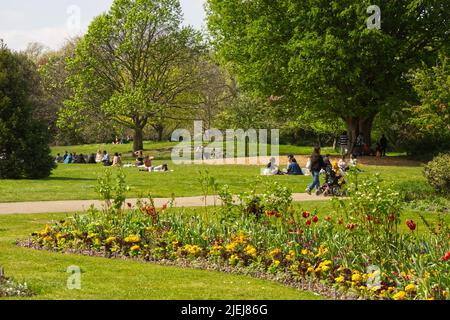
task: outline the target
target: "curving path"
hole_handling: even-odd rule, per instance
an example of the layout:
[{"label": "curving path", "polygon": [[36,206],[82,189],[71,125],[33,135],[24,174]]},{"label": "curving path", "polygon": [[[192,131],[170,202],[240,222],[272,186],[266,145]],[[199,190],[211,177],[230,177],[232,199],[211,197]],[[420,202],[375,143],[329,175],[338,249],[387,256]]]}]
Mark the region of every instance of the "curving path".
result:
[{"label": "curving path", "polygon": [[[0,215],[13,214],[24,214],[47,213],[61,213],[81,211],[88,209],[92,204],[97,208],[102,208],[104,202],[97,200],[71,200],[69,201],[52,201],[30,202],[0,203]],[[174,207],[199,207],[205,205],[204,196],[197,196],[195,197],[187,197],[175,198],[174,203]],[[321,196],[309,195],[305,193],[297,193],[292,195],[295,202],[314,201],[322,201],[332,199]],[[173,200],[170,198],[158,198],[154,200],[155,206],[159,208]],[[209,196],[206,200],[207,205],[221,204],[220,199],[216,196]],[[138,199],[129,199],[125,202],[128,203],[135,204]]]}]

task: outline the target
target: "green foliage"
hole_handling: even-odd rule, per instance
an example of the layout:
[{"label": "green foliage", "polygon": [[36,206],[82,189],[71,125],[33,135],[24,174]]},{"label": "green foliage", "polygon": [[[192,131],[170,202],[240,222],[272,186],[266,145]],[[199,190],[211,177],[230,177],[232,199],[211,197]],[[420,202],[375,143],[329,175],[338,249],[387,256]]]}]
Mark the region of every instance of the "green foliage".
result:
[{"label": "green foliage", "polygon": [[437,156],[425,166],[424,171],[425,176],[429,184],[438,192],[447,196],[450,192],[450,154],[442,154]]},{"label": "green foliage", "polygon": [[350,197],[349,202],[338,198],[333,199],[335,203],[335,207],[338,213],[348,222],[347,227],[355,229],[353,236],[358,239],[354,245],[361,246],[361,250],[365,250],[368,257],[380,261],[389,249],[392,239],[397,232],[397,228],[400,221],[400,217],[403,207],[403,200],[399,192],[394,190],[392,186],[388,187],[381,185],[382,180],[378,174],[372,178],[358,179],[358,175],[356,172],[347,190]]},{"label": "green foliage", "polygon": [[292,0],[274,1],[208,0],[208,24],[217,53],[222,62],[231,69],[244,89],[251,89],[266,98],[273,95],[283,98],[284,109],[294,118],[308,110],[330,114],[346,120],[351,138],[361,131],[369,141],[371,123],[376,115],[383,110],[397,110],[404,105],[404,101],[412,97],[412,89],[405,75],[424,61],[428,66],[433,62],[438,52],[445,44],[449,34],[445,23],[438,24],[437,21],[448,21],[450,9],[447,1],[392,1],[384,0],[376,2],[382,12],[381,30],[369,30],[366,25],[368,7],[374,3],[365,0],[313,1],[298,1]]},{"label": "green foliage", "polygon": [[450,57],[446,56],[442,54],[437,65],[430,68],[426,68],[417,70],[411,80],[422,104],[411,108],[412,112],[410,123],[419,129],[422,133],[436,135],[450,140]]},{"label": "green foliage", "polygon": [[164,0],[156,2],[151,0],[115,0],[109,12],[95,18],[86,34],[77,45],[75,57],[68,62],[72,74],[69,80],[75,93],[73,98],[66,102],[66,107],[62,111],[61,117],[80,123],[86,115],[86,110],[94,110],[135,132],[134,150],[142,150],[142,130],[152,121],[164,115],[169,107],[182,107],[194,100],[191,93],[198,82],[199,66],[195,63],[200,60],[200,52],[202,48],[200,35],[189,27],[181,28],[182,15],[179,0]]},{"label": "green foliage", "polygon": [[126,193],[131,189],[126,183],[126,177],[121,168],[119,170],[114,178],[110,169],[106,169],[103,176],[98,176],[98,184],[96,189],[102,200],[106,202],[107,210],[112,209],[117,213],[122,211],[126,198]]},{"label": "green foliage", "polygon": [[24,56],[13,53],[0,44],[0,179],[14,179],[27,178],[36,179],[48,177],[55,165],[50,153],[49,143],[50,139],[47,128],[41,123],[34,119],[33,112],[36,107],[33,95],[35,86],[39,86],[37,73],[34,65]]}]

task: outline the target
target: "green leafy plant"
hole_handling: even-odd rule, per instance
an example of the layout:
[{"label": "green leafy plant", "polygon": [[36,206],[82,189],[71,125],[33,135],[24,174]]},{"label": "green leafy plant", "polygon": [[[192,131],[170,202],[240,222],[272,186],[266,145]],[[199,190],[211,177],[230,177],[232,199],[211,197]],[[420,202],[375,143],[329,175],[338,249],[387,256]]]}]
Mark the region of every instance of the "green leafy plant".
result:
[{"label": "green leafy plant", "polygon": [[126,199],[126,193],[131,189],[126,183],[126,177],[122,169],[120,169],[114,178],[110,169],[106,169],[103,176],[99,176],[97,180],[98,182],[97,189],[96,189],[102,200],[104,200],[106,205],[106,209],[113,209],[116,211],[121,211]]},{"label": "green leafy plant", "polygon": [[438,192],[446,195],[450,194],[450,154],[441,154],[437,156],[424,167],[424,173],[427,180],[430,185]]}]

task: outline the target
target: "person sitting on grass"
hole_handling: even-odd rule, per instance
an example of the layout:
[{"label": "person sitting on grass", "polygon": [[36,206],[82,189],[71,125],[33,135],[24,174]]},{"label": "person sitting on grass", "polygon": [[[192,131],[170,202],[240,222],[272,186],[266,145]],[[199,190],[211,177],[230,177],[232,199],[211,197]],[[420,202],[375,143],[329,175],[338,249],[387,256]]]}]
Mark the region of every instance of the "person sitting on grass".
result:
[{"label": "person sitting on grass", "polygon": [[344,172],[348,170],[349,168],[348,162],[346,160],[345,155],[339,160],[338,164],[339,168],[344,171]]},{"label": "person sitting on grass", "polygon": [[87,163],[90,164],[94,164],[98,163],[96,161],[96,154],[92,153],[88,156],[88,160]]},{"label": "person sitting on grass", "polygon": [[138,167],[142,167],[144,164],[144,158],[143,151],[141,150],[137,151],[133,154],[137,157],[136,160],[136,166]]},{"label": "person sitting on grass", "polygon": [[140,171],[143,171],[152,172],[154,169],[152,162],[152,161],[154,158],[147,155],[144,159],[144,165],[139,167],[143,169],[140,169]]},{"label": "person sitting on grass", "polygon": [[95,162],[97,163],[101,163],[103,158],[103,154],[102,150],[98,150],[96,154]]},{"label": "person sitting on grass", "polygon": [[83,154],[79,154],[81,155],[76,156],[74,162],[74,163],[79,164],[86,164],[86,162]]},{"label": "person sitting on grass", "polygon": [[276,159],[273,157],[272,157],[263,172],[263,175],[276,175],[280,174],[280,171],[277,165],[276,164]]},{"label": "person sitting on grass", "polygon": [[120,154],[116,152],[114,155],[113,160],[112,166],[120,166],[122,165],[121,154]]},{"label": "person sitting on grass", "polygon": [[288,176],[289,175],[304,175],[297,161],[293,155],[289,155],[288,158],[289,163],[287,171]]},{"label": "person sitting on grass", "polygon": [[55,158],[55,163],[61,163],[65,160],[64,159],[60,154],[59,152]]},{"label": "person sitting on grass", "polygon": [[106,150],[103,153],[102,162],[104,166],[111,166],[112,164],[111,160],[110,162],[110,157]]},{"label": "person sitting on grass", "polygon": [[68,154],[64,161],[64,164],[71,164],[73,161],[73,154],[71,153],[69,154]]}]

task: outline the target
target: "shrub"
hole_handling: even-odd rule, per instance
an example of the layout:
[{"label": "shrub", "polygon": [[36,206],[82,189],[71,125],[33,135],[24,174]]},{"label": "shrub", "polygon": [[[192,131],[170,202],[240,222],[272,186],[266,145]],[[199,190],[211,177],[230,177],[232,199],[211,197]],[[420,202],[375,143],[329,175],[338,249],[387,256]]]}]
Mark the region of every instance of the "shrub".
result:
[{"label": "shrub", "polygon": [[450,189],[450,154],[441,154],[437,156],[425,166],[424,173],[429,183],[434,189],[440,193],[444,194],[448,194]]},{"label": "shrub", "polygon": [[55,165],[50,153],[49,143],[50,139],[47,128],[33,118],[34,101],[33,90],[38,84],[35,68],[26,58],[7,49],[0,42],[0,179],[13,179],[28,178],[35,179],[48,177]]}]

